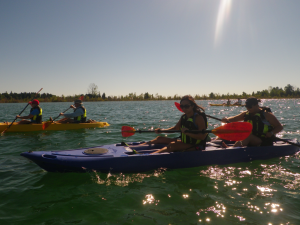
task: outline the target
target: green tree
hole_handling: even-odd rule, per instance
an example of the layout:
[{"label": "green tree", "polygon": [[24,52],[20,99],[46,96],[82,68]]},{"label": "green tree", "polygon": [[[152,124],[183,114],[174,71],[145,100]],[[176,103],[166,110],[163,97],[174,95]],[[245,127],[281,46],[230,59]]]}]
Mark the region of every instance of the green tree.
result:
[{"label": "green tree", "polygon": [[288,96],[292,96],[294,92],[294,87],[292,85],[288,84],[288,85],[284,87],[284,89],[287,97]]},{"label": "green tree", "polygon": [[214,100],[215,96],[215,95],[212,91],[209,95],[209,98],[213,98]]},{"label": "green tree", "polygon": [[150,97],[148,92],[147,91],[144,95],[144,99],[149,99]]}]

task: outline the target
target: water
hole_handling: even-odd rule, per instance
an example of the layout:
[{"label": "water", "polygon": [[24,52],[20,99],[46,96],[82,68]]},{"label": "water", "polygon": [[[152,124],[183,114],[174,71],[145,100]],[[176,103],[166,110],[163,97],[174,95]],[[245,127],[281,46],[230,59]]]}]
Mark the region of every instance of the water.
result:
[{"label": "water", "polygon": [[[167,128],[174,125],[182,115],[174,105],[174,101],[144,101],[142,102],[85,102],[89,118],[110,123],[110,127],[70,131],[55,131],[20,133],[7,133],[0,138],[0,224],[41,224],[45,225],[68,224],[193,224],[290,224],[300,224],[300,158],[298,154],[286,157],[221,166],[215,165],[175,170],[159,169],[145,173],[115,174],[94,172],[84,173],[49,173],[42,170],[35,164],[20,156],[21,152],[32,150],[61,150],[115,143],[148,140],[154,138],[156,134],[148,133],[137,134],[123,139],[120,132],[123,125],[144,129],[160,127]],[[300,99],[281,100],[263,100],[262,105],[269,106],[284,126],[284,130],[278,137],[299,139],[300,133]],[[220,118],[235,115],[246,109],[243,107],[210,107],[208,103],[219,103],[223,101],[197,101],[206,108],[206,114]],[[24,102],[14,104],[0,104],[0,121],[11,121],[26,106]],[[68,108],[71,103],[41,103],[44,118],[55,117],[61,112]],[[209,129],[220,126],[220,121],[209,119]],[[29,107],[23,114],[28,115]]]}]

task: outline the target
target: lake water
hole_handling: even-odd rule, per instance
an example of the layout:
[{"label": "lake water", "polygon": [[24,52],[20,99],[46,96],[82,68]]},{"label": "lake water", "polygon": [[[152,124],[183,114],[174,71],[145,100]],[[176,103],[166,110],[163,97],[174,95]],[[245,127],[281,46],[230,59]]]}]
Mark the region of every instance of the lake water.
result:
[{"label": "lake water", "polygon": [[[21,151],[60,150],[96,146],[113,143],[148,140],[157,136],[153,133],[139,133],[124,139],[120,132],[123,125],[131,126],[137,129],[166,128],[174,125],[182,114],[174,105],[174,101],[143,101],[141,102],[84,102],[88,114],[88,118],[108,122],[111,126],[104,128],[88,129],[69,131],[56,131],[17,133],[5,133],[0,139],[0,224],[41,224],[45,225],[70,224],[184,224],[192,225],[199,224],[258,224],[273,225],[277,224],[294,225],[300,224],[300,154],[286,157],[221,166],[215,165],[173,170],[159,169],[145,173],[115,174],[94,172],[82,173],[50,173],[46,172],[30,161],[20,156]],[[300,99],[263,100],[261,105],[269,106],[284,127],[284,131],[279,134],[279,138],[296,138],[300,141]],[[235,115],[243,111],[245,107],[210,107],[209,103],[222,103],[222,101],[211,101],[196,101],[205,107],[207,114],[218,118]],[[13,121],[15,116],[25,107],[26,103],[0,104],[0,121]],[[40,103],[43,110],[43,120],[54,117],[69,107],[72,103]],[[220,122],[212,119],[208,119],[210,129],[220,126]],[[22,115],[29,115],[28,107]]]}]

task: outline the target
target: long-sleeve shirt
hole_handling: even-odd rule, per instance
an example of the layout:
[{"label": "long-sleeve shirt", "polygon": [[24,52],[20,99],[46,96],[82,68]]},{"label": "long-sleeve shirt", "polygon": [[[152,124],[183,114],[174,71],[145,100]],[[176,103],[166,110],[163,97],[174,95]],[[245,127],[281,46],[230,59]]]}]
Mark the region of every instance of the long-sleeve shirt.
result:
[{"label": "long-sleeve shirt", "polygon": [[83,115],[84,115],[84,110],[81,108],[76,109],[78,110],[74,109],[74,112],[72,113],[62,115],[67,118],[72,118],[77,117]]}]

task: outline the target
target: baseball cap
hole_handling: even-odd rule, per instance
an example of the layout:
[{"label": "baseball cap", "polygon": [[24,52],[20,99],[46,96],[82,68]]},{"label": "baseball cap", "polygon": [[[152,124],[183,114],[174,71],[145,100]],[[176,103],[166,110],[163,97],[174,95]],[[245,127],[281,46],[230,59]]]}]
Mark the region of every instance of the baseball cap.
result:
[{"label": "baseball cap", "polygon": [[34,104],[39,105],[39,101],[36,99],[33,100],[28,103],[30,104]]}]

